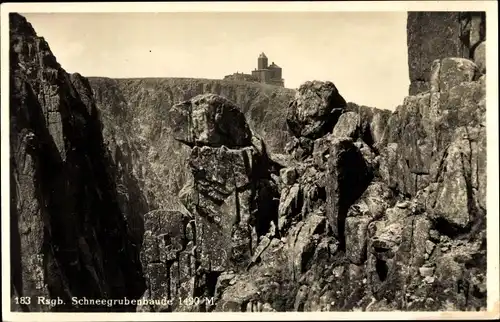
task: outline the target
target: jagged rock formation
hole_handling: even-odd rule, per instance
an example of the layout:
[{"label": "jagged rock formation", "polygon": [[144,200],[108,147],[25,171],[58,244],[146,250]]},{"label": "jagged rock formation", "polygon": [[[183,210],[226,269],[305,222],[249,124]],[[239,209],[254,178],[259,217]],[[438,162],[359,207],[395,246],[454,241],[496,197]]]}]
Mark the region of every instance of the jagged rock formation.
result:
[{"label": "jagged rock formation", "polygon": [[[315,139],[307,138],[299,130],[289,146],[288,160],[280,160],[279,176],[271,171],[267,181],[279,187],[281,196],[277,212],[277,224],[271,224],[252,240],[243,239],[249,253],[232,262],[246,264],[230,266],[231,260],[217,252],[218,265],[207,265],[220,269],[216,285],[212,284],[205,296],[214,296],[217,302],[208,309],[218,311],[412,310],[476,310],[485,308],[486,290],[485,285],[485,181],[485,81],[473,62],[460,58],[447,58],[433,63],[432,91],[409,97],[394,113],[348,104],[341,97],[325,108],[325,100],[318,100],[316,110],[337,110],[340,116],[330,123],[327,133]],[[181,133],[190,133],[191,145],[200,137],[215,138],[202,148],[194,147],[192,153],[197,157],[204,149],[208,160],[192,167],[195,183],[188,186],[189,193],[182,194],[187,207],[195,217],[211,212],[234,222],[231,216],[240,213],[235,206],[228,207],[229,213],[209,203],[202,191],[208,187],[210,191],[227,181],[219,175],[210,175],[215,169],[221,173],[239,162],[221,157],[230,149],[209,147],[221,142],[219,135],[201,135],[219,126],[189,121]],[[303,85],[289,108],[289,125],[297,121],[297,108],[312,91],[322,90],[325,97],[340,97],[332,83],[311,82]],[[175,108],[193,117],[193,111],[202,107],[209,117],[199,117],[207,122],[226,122],[210,113],[218,108],[207,108],[206,101],[232,105],[222,99],[209,96],[196,98]],[[221,231],[214,235],[225,242],[212,241],[227,251],[243,244]],[[250,136],[247,127],[243,124],[235,138]],[[317,126],[317,119],[303,119],[304,128]],[[207,178],[218,178],[207,185]],[[232,175],[239,177],[237,169]]]},{"label": "jagged rock formation", "polygon": [[431,66],[433,61],[437,59],[443,59],[448,57],[465,58],[474,61],[483,74],[486,68],[485,61],[486,19],[484,12],[408,12],[407,32],[409,73],[411,82],[409,90],[409,95],[415,95],[430,89]]},{"label": "jagged rock formation", "polygon": [[[294,158],[288,167],[281,170],[279,217],[280,237],[261,241],[261,262],[246,272],[233,275],[230,281],[220,285],[215,293],[222,294],[215,310],[257,311],[361,310],[473,310],[486,309],[485,189],[485,83],[474,62],[459,58],[448,58],[434,62],[433,68],[446,72],[433,72],[432,91],[409,97],[395,112],[388,116],[386,112],[350,104],[344,107],[331,132],[309,144],[313,149],[302,149],[301,154],[291,152]],[[304,94],[319,88],[331,87],[331,95],[338,95],[330,84],[306,83],[289,109],[295,109]]]},{"label": "jagged rock formation", "polygon": [[266,142],[270,153],[282,153],[284,146],[289,139],[286,123],[286,106],[293,97],[295,90],[262,84],[217,80],[163,78],[153,79],[123,79],[89,78],[96,104],[101,113],[101,118],[103,125],[103,134],[106,144],[116,151],[119,159],[125,159],[129,168],[125,168],[118,174],[118,178],[128,173],[128,178],[118,179],[124,189],[132,184],[131,191],[140,191],[143,196],[139,198],[137,193],[126,198],[129,202],[142,201],[134,207],[139,208],[146,204],[150,210],[159,209],[173,209],[182,210],[183,206],[178,201],[177,195],[188,179],[190,172],[184,165],[190,153],[186,146],[175,140],[167,115],[169,110],[177,103],[188,100],[197,95],[209,93],[218,94],[232,101],[243,112],[250,127],[261,137],[269,138]]},{"label": "jagged rock formation", "polygon": [[[332,82],[311,81],[302,85],[283,110],[268,112],[279,118],[264,117],[260,101],[277,102],[291,94],[268,88],[234,87],[203,81],[190,81],[179,87],[176,80],[91,80],[93,94],[86,79],[77,74],[69,76],[59,66],[45,44],[20,15],[11,16],[11,85],[12,240],[13,294],[113,298],[141,298],[146,305],[122,307],[55,307],[56,310],[134,310],[150,312],[187,311],[281,311],[480,310],[486,308],[486,184],[485,69],[464,56],[439,57],[428,62],[427,90],[407,97],[394,113],[346,102]],[[267,144],[275,126],[279,134],[287,126],[291,133]],[[177,301],[192,297],[199,299],[193,303]],[[22,309],[41,310],[31,304]],[[409,51],[415,50],[410,39]]]},{"label": "jagged rock formation", "polygon": [[[181,191],[179,196],[189,213],[185,215],[179,212],[153,212],[146,215],[146,237],[143,254],[144,267],[149,287],[146,297],[151,299],[164,297],[175,298],[184,298],[204,295],[208,298],[213,297],[217,280],[220,274],[230,270],[243,271],[251,264],[260,238],[267,237],[269,227],[276,225],[277,220],[272,215],[277,213],[278,188],[271,178],[271,169],[264,143],[250,131],[243,115],[235,105],[223,97],[212,94],[204,94],[173,106],[169,112],[170,127],[174,130],[174,136],[191,148],[188,163],[193,177]],[[173,310],[179,309],[177,302],[163,308],[143,307],[142,311]],[[210,304],[203,302],[196,310],[211,310]]]},{"label": "jagged rock formation", "polygon": [[65,303],[51,308],[57,311],[79,310],[122,311],[134,309],[131,305],[118,305],[111,307],[90,306],[80,307],[72,305],[71,297],[116,298],[137,298],[141,296],[145,287],[139,255],[142,239],[142,232],[133,232],[136,213],[126,216],[120,211],[117,187],[110,174],[114,165],[103,143],[99,118],[88,81],[79,75],[68,75],[57,62],[45,40],[37,35],[25,18],[17,14],[10,14],[10,113],[11,211],[10,215],[11,247],[12,296],[31,297],[31,303],[23,303],[12,310],[35,311],[46,311],[52,307],[35,302],[37,296],[62,299]]}]

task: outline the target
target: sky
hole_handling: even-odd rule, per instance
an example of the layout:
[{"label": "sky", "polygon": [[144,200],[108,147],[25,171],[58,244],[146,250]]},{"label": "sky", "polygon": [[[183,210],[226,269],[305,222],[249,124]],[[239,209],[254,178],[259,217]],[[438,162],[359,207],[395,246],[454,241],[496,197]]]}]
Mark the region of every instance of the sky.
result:
[{"label": "sky", "polygon": [[78,72],[84,76],[101,76],[115,78],[158,77],[183,77],[221,79],[226,75],[236,72],[250,73],[257,65],[257,56],[264,51],[270,61],[282,67],[286,88],[297,88],[307,80],[332,81],[346,100],[358,104],[393,110],[407,97],[409,84],[406,39],[406,12],[191,12],[163,12],[159,13],[29,13],[23,14],[34,27],[38,35],[45,38],[58,61],[68,73]]}]

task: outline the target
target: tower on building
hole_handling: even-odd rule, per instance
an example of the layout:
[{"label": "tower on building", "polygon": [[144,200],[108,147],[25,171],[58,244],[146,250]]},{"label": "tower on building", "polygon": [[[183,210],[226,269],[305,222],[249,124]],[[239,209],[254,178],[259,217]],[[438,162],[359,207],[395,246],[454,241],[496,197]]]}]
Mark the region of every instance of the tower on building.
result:
[{"label": "tower on building", "polygon": [[263,52],[259,55],[258,60],[258,69],[260,70],[267,69],[268,65],[268,59],[266,55]]},{"label": "tower on building", "polygon": [[224,79],[228,79],[235,80],[257,82],[269,84],[284,87],[284,81],[282,77],[282,68],[273,62],[271,65],[268,65],[268,59],[266,55],[262,52],[258,57],[258,61],[257,66],[250,74],[240,73],[233,73],[235,74],[225,76]]}]

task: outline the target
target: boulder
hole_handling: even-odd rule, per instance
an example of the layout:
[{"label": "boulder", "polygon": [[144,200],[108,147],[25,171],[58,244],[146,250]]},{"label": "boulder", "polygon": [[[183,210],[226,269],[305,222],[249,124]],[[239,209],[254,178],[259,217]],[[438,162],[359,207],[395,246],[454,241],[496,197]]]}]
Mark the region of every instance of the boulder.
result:
[{"label": "boulder", "polygon": [[[277,211],[278,203],[272,200],[277,197],[277,191],[263,181],[267,170],[259,165],[262,158],[253,147],[240,149],[214,148],[205,146],[200,148],[194,147],[191,153],[189,163],[194,179],[193,183],[184,188],[180,196],[188,210],[195,214],[196,226],[199,231],[197,245],[201,253],[201,266],[214,271],[222,271],[229,267],[229,260],[232,255],[233,262],[241,266],[247,265],[251,257],[251,250],[255,245],[256,234],[265,234],[273,218],[267,214]],[[251,222],[260,228],[251,228]]]},{"label": "boulder", "polygon": [[251,145],[252,139],[252,134],[244,115],[235,104],[220,95],[212,94],[204,94],[196,96],[189,100],[174,105],[168,112],[169,125],[172,130],[174,138],[190,146],[201,145],[216,147],[224,145],[230,148],[242,147]]},{"label": "boulder", "polygon": [[345,101],[332,82],[310,81],[300,86],[294,100],[290,103],[287,113],[287,120],[288,126],[292,133],[297,137],[306,137],[311,139],[315,139],[320,137],[332,130],[336,122],[346,105]]},{"label": "boulder", "polygon": [[359,139],[366,143],[370,147],[377,149],[386,143],[384,135],[386,130],[388,120],[392,113],[390,110],[385,110],[356,104],[352,102],[348,102],[346,109],[347,112],[353,112],[359,115],[358,131],[358,135],[352,138],[355,140]]}]

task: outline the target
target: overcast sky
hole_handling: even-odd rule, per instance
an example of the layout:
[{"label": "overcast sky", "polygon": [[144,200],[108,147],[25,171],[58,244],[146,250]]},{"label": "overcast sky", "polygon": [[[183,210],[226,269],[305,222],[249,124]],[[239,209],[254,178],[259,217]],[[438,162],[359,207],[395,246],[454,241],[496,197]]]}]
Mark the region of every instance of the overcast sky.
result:
[{"label": "overcast sky", "polygon": [[269,63],[274,62],[282,68],[286,87],[295,88],[307,80],[328,80],[334,82],[345,99],[360,104],[393,110],[407,94],[409,86],[406,41],[406,12],[357,12],[215,13],[194,13],[31,13],[23,14],[34,27],[39,36],[44,36],[57,59],[68,72],[78,72],[85,76],[102,76],[119,78],[138,77],[186,77],[219,79],[234,72],[249,72],[255,68],[259,52],[265,52],[269,59]]}]

